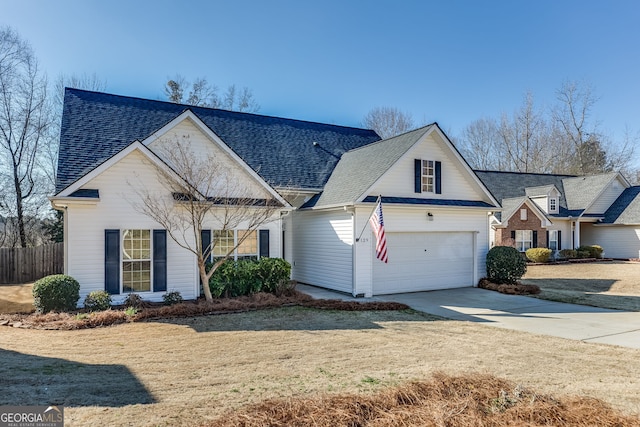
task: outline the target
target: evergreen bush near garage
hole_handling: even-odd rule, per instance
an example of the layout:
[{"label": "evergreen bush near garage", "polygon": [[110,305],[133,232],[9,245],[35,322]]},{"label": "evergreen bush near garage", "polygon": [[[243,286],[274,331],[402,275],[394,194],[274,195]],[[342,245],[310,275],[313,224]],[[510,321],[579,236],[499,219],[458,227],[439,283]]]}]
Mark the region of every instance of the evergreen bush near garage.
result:
[{"label": "evergreen bush near garage", "polygon": [[[584,245],[577,248],[578,256],[580,258],[592,258],[601,259],[604,251],[602,247],[598,245],[592,245],[590,246]],[[582,256],[580,256],[582,252]],[[585,254],[588,253],[588,255]]]},{"label": "evergreen bush near garage", "polygon": [[262,258],[258,263],[256,269],[256,273],[261,283],[261,291],[277,294],[279,293],[284,282],[289,282],[291,273],[291,265],[286,260],[279,258]]},{"label": "evergreen bush near garage", "polygon": [[79,283],[73,277],[61,274],[57,275],[50,275],[35,282],[32,291],[34,299],[34,305],[38,313],[45,313],[52,311],[64,312],[76,309],[77,303],[80,297],[79,293],[80,287]]},{"label": "evergreen bush near garage", "polygon": [[498,284],[516,284],[519,279],[525,274],[527,269],[525,260],[518,250],[512,247],[504,246],[496,246],[489,250],[486,260],[487,277],[491,281]]},{"label": "evergreen bush near garage", "polygon": [[545,248],[531,248],[525,251],[527,259],[533,262],[538,263],[546,263],[549,261],[552,251],[551,249]]},{"label": "evergreen bush near garage", "polygon": [[573,259],[577,258],[577,254],[576,250],[570,249],[563,249],[559,251],[559,254],[560,258],[565,259]]}]

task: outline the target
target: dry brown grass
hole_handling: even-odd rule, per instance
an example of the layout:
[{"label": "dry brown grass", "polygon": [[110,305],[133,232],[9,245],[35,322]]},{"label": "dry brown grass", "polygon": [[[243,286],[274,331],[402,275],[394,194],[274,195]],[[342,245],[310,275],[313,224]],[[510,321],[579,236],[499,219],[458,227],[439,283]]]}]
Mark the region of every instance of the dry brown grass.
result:
[{"label": "dry brown grass", "polygon": [[523,278],[521,283],[540,286],[541,293],[536,297],[557,301],[632,311],[640,311],[640,263],[635,262],[611,261],[575,264],[537,265],[528,266],[527,272]]},{"label": "dry brown grass", "polygon": [[285,399],[272,399],[225,414],[217,420],[205,424],[206,427],[256,427],[315,426],[319,427],[346,426],[368,426],[372,427],[415,426],[425,427],[454,426],[459,427],[482,426],[636,426],[640,425],[638,418],[622,415],[598,399],[576,397],[560,399],[530,391],[508,381],[484,374],[469,374],[457,377],[436,372],[430,380],[414,382],[365,395],[351,394],[325,394],[311,398],[294,397]]},{"label": "dry brown grass", "polygon": [[437,370],[457,377],[476,372],[492,375],[541,393],[559,397],[573,395],[599,398],[627,414],[640,414],[640,350],[587,343],[487,327],[467,322],[450,321],[410,311],[348,311],[322,310],[295,306],[213,316],[191,317],[121,324],[110,327],[68,331],[10,328],[0,328],[0,405],[25,405],[49,402],[65,405],[66,426],[106,425],[113,426],[192,426],[210,422],[226,413],[271,399],[286,399],[293,396],[312,399],[320,395],[353,394],[364,397],[385,389],[428,378]]},{"label": "dry brown grass", "polygon": [[27,283],[29,284],[13,285],[0,285],[0,313],[29,313],[34,311],[33,298],[32,291],[33,283]]}]

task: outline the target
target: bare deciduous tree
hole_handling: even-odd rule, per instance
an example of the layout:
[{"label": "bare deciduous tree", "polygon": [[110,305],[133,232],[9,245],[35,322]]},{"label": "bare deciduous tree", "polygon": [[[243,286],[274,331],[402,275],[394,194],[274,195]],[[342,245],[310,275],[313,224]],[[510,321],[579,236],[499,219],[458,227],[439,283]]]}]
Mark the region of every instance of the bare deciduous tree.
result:
[{"label": "bare deciduous tree", "polygon": [[403,112],[395,107],[375,107],[367,113],[362,122],[362,126],[369,129],[373,129],[381,138],[386,139],[404,133],[413,129],[414,123],[413,119],[410,113]]},{"label": "bare deciduous tree", "polygon": [[[163,227],[174,242],[182,248],[192,253],[196,258],[206,300],[211,301],[212,295],[208,285],[209,280],[217,268],[234,253],[249,235],[261,226],[274,220],[276,215],[283,206],[281,202],[270,195],[256,197],[237,177],[221,158],[213,155],[205,156],[194,154],[187,136],[169,143],[165,142],[158,151],[159,155],[172,169],[156,167],[157,179],[167,191],[163,193],[153,191],[139,184],[130,183],[140,200],[133,203],[137,210],[151,218]],[[214,238],[208,247],[203,247],[202,230],[207,226],[223,232],[242,228],[246,233],[239,233],[235,246],[224,253],[217,253],[212,267],[208,271],[206,262],[213,253],[216,242]]]},{"label": "bare deciduous tree", "polygon": [[20,245],[25,248],[28,244],[26,227],[29,204],[38,196],[42,197],[45,192],[41,187],[41,181],[37,164],[42,142],[46,135],[50,121],[47,99],[47,79],[40,71],[33,51],[29,43],[25,41],[11,28],[3,26],[0,30],[0,150],[3,157],[2,168],[3,187],[12,189],[3,197],[3,207],[9,211],[8,217],[16,217]]},{"label": "bare deciduous tree", "polygon": [[[232,111],[247,112],[253,113],[259,111],[260,107],[255,100],[252,91],[246,87],[239,91],[235,85],[230,85],[221,97],[218,87],[209,83],[206,78],[202,77],[196,78],[192,84],[181,75],[177,75],[173,78],[168,80],[165,86],[164,91],[168,101],[176,103],[184,103],[188,105],[224,109]],[[185,93],[189,94],[185,100]]]},{"label": "bare deciduous tree", "polygon": [[460,147],[474,168],[524,172],[586,175],[611,171],[624,171],[632,177],[636,174],[629,167],[632,158],[633,148],[638,139],[627,132],[623,142],[617,144],[611,139],[597,130],[597,123],[591,123],[590,116],[596,100],[589,85],[567,82],[557,92],[557,104],[548,111],[534,107],[533,96],[530,92],[525,95],[522,106],[511,115],[503,114],[499,122],[492,119],[483,119],[470,123],[463,132]]}]

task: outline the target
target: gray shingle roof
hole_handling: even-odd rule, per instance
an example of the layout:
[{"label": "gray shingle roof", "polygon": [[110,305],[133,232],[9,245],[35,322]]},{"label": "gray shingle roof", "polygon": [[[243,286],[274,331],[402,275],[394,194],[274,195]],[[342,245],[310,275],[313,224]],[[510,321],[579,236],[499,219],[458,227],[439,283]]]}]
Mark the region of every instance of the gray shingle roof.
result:
[{"label": "gray shingle roof", "polygon": [[618,174],[614,172],[611,173],[589,176],[576,177],[563,180],[566,200],[567,198],[567,206],[569,210],[583,210],[589,207],[606,186]]},{"label": "gray shingle roof", "polygon": [[[424,199],[418,198],[396,197],[382,197],[381,199],[382,203],[391,204],[406,204],[421,205],[444,206],[469,207],[474,207],[493,208],[495,205],[482,201],[465,200],[443,199]],[[373,203],[377,201],[377,196],[368,196],[363,199],[363,202],[369,203]]]},{"label": "gray shingle roof", "polygon": [[635,186],[625,189],[623,192],[609,208],[605,213],[602,223],[609,224],[640,224],[640,186]]},{"label": "gray shingle roof", "polygon": [[314,200],[314,205],[330,206],[331,205],[352,203],[359,199],[369,187],[375,183],[384,173],[426,133],[436,124],[432,124],[409,132],[350,151],[344,154],[338,163],[319,198]]},{"label": "gray shingle roof", "polygon": [[535,187],[529,187],[525,188],[525,192],[527,196],[532,197],[540,196],[544,196],[548,195],[553,188],[555,188],[555,185],[551,184],[552,185],[547,185]]},{"label": "gray shingle roof", "polygon": [[61,131],[56,194],[89,172],[135,140],[143,140],[185,111],[189,109],[268,182],[274,186],[288,186],[304,189],[317,189],[323,187],[344,152],[381,140],[374,131],[369,130],[223,110],[189,106],[164,102],[66,88]]},{"label": "gray shingle roof", "polygon": [[475,170],[476,174],[498,201],[502,202],[505,199],[527,197],[527,188],[546,187],[553,185],[560,191],[559,203],[559,212],[558,216],[578,216],[582,211],[572,212],[568,210],[563,181],[568,178],[575,178],[571,175],[563,175],[511,172]]}]

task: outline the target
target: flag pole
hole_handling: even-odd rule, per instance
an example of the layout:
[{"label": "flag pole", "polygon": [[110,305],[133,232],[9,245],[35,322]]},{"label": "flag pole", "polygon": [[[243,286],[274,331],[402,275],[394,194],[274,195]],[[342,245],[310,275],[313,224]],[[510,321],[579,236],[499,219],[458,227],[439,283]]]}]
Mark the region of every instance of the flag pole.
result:
[{"label": "flag pole", "polygon": [[[379,203],[381,202],[381,195],[379,195],[375,202],[374,207],[368,217],[369,218],[372,216]],[[362,235],[367,226],[368,220],[367,222],[363,228],[362,229],[359,235],[356,239],[356,242],[359,242]]]}]

